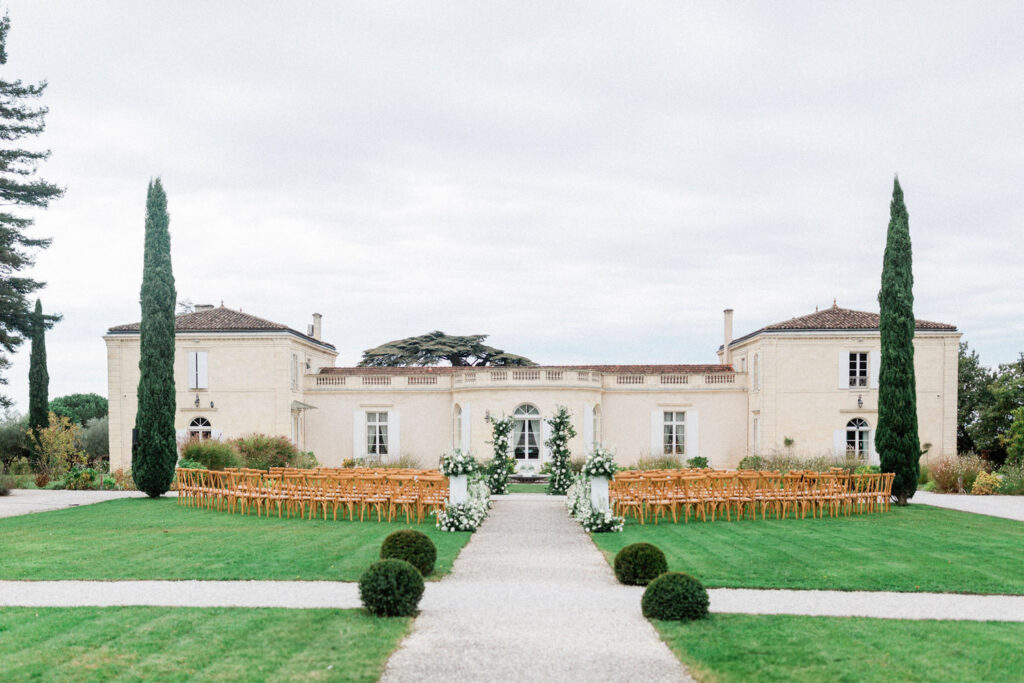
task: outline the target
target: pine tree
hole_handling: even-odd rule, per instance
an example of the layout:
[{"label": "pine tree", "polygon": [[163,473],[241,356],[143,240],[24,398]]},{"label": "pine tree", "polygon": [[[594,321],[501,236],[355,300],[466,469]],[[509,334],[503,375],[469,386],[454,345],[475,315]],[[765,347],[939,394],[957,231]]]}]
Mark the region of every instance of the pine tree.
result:
[{"label": "pine tree", "polygon": [[879,297],[880,312],[881,362],[879,377],[878,422],[875,438],[876,450],[879,454],[882,472],[895,472],[892,493],[899,505],[905,505],[916,489],[921,455],[916,404],[916,385],[914,365],[914,332],[912,254],[908,215],[899,181],[895,178]]},{"label": "pine tree", "polygon": [[177,449],[174,421],[176,402],[173,369],[175,346],[175,313],[176,297],[170,251],[169,220],[166,197],[160,179],[150,182],[147,192],[143,278],[141,290],[140,357],[140,377],[137,395],[138,407],[136,417],[137,442],[133,452],[132,467],[134,480],[139,489],[156,498],[169,490],[177,458]]},{"label": "pine tree", "polygon": [[548,482],[548,493],[554,495],[563,495],[572,484],[572,471],[570,461],[570,453],[568,442],[577,434],[572,424],[571,414],[565,406],[558,406],[556,413],[546,421],[551,428],[551,437],[544,443],[551,451],[551,470]]},{"label": "pine tree", "polygon": [[[49,424],[48,386],[49,380],[46,355],[45,338],[46,322],[42,312],[41,301],[37,299],[32,320],[31,346],[29,376],[29,401],[28,424],[32,434],[32,439],[37,445],[39,431],[46,428]],[[37,448],[33,448],[33,460],[37,459]]]},{"label": "pine tree", "polygon": [[[13,353],[24,339],[33,335],[33,317],[28,297],[45,284],[27,277],[15,277],[18,272],[32,265],[34,260],[33,250],[47,247],[51,240],[27,237],[26,230],[34,223],[33,219],[14,213],[12,207],[27,207],[44,208],[63,193],[62,189],[35,176],[38,164],[49,156],[49,150],[32,150],[22,147],[22,140],[41,134],[45,127],[46,107],[30,106],[29,101],[41,97],[47,83],[30,84],[0,78],[0,371],[10,366],[10,361],[6,354]],[[6,13],[0,21],[0,66],[7,63],[6,39],[11,25]],[[58,318],[44,315],[44,327],[50,327]],[[0,396],[0,407],[8,407],[12,404],[8,397]],[[6,380],[0,378],[0,384],[6,384]]]}]

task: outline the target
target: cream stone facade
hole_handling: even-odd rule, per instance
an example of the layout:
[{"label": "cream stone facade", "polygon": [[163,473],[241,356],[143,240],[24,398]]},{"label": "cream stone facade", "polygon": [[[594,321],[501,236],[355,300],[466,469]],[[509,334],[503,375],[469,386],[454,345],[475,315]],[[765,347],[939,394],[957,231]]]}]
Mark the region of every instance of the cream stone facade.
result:
[{"label": "cream stone facade", "polygon": [[[577,435],[570,444],[574,454],[583,454],[598,442],[614,450],[624,466],[644,456],[671,453],[685,459],[703,455],[713,467],[734,467],[746,454],[784,451],[802,455],[842,455],[849,451],[868,462],[878,462],[872,441],[877,420],[878,315],[834,307],[732,338],[732,310],[725,311],[725,336],[717,364],[685,365],[364,368],[335,366],[336,348],[321,340],[319,315],[306,334],[232,309],[206,307],[178,318],[175,369],[178,403],[176,422],[180,437],[232,438],[255,432],[285,436],[329,467],[349,461],[404,456],[432,465],[444,450],[457,447],[490,458],[491,417],[515,416],[513,444],[519,470],[538,469],[549,458],[543,445],[549,434],[546,420],[562,405],[572,413]],[[955,454],[958,331],[951,325],[918,320],[915,349],[920,435],[930,454]],[[138,324],[113,327],[107,333],[111,469],[129,468],[139,372]]]}]

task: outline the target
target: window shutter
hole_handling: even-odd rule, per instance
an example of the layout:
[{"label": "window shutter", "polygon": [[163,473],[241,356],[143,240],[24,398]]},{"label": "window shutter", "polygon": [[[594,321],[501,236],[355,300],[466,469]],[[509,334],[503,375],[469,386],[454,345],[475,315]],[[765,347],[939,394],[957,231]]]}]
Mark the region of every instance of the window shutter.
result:
[{"label": "window shutter", "polygon": [[868,459],[870,464],[879,464],[880,460],[876,452],[874,440],[876,430],[872,429],[868,433]]},{"label": "window shutter", "polygon": [[211,431],[211,438],[217,440],[221,440],[223,435],[223,430],[213,429]]},{"label": "window shutter", "polygon": [[583,424],[583,445],[584,455],[588,454],[593,450],[594,434],[594,406],[591,404],[584,404],[584,409],[582,414]]},{"label": "window shutter", "polygon": [[544,460],[550,460],[551,456],[551,451],[547,444],[548,439],[551,437],[551,428],[546,419],[541,418],[540,422],[541,424],[541,450]]},{"label": "window shutter", "polygon": [[196,388],[201,389],[208,389],[208,352],[196,352]]},{"label": "window shutter", "polygon": [[699,412],[696,410],[688,410],[685,415],[685,456],[687,459],[700,456],[699,428]]},{"label": "window shutter", "polygon": [[188,438],[188,434],[187,429],[175,429],[176,436],[176,440],[180,443]]},{"label": "window shutter", "polygon": [[191,350],[188,354],[188,385],[189,389],[194,389],[198,388],[197,383],[197,359],[198,353]]},{"label": "window shutter", "polygon": [[388,427],[387,444],[389,457],[395,459],[401,456],[401,442],[400,415],[399,411],[395,410],[387,412]]},{"label": "window shutter", "polygon": [[833,443],[833,448],[834,456],[840,458],[844,458],[846,453],[846,432],[845,428],[842,428],[834,430]]},{"label": "window shutter", "polygon": [[353,443],[352,458],[359,459],[364,457],[366,452],[367,437],[365,419],[365,412],[357,410],[353,414]]},{"label": "window shutter", "polygon": [[850,385],[849,376],[850,378],[849,355],[849,350],[843,350],[838,352],[838,389],[849,389]]},{"label": "window shutter", "polygon": [[652,457],[662,455],[664,451],[664,445],[663,428],[664,420],[663,411],[659,410],[654,410],[651,414],[651,426],[650,445]]},{"label": "window shutter", "polygon": [[471,451],[471,406],[467,404],[462,406],[462,416],[460,442],[460,448],[465,452]]},{"label": "window shutter", "polygon": [[879,385],[880,359],[880,351],[871,351],[869,358],[869,386],[873,389],[877,389]]}]

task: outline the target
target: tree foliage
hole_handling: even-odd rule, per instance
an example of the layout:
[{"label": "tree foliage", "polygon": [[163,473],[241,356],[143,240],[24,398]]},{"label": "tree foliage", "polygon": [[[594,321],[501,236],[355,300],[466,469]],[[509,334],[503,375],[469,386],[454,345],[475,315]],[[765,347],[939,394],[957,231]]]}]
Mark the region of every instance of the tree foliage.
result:
[{"label": "tree foliage", "polygon": [[55,398],[49,404],[49,410],[59,415],[64,415],[76,422],[83,425],[90,420],[106,417],[108,413],[108,402],[106,398],[94,393],[77,393]]},{"label": "tree foliage", "polygon": [[[44,131],[47,108],[32,104],[45,92],[45,81],[34,84],[0,78],[0,372],[11,364],[7,355],[14,352],[32,332],[36,324],[27,298],[45,284],[31,278],[18,276],[19,272],[33,265],[35,250],[48,247],[50,239],[28,237],[26,232],[35,220],[15,210],[19,208],[46,208],[51,201],[61,196],[64,190],[36,176],[38,165],[50,156],[48,150],[35,150],[22,146],[25,140],[39,135]],[[7,63],[6,39],[11,25],[7,14],[0,21],[0,66]],[[43,324],[48,327],[58,320],[57,316],[44,316]],[[0,396],[0,406],[7,407],[12,404],[8,397]],[[0,384],[6,384],[6,380],[0,377]]]},{"label": "tree foliage", "polygon": [[29,380],[29,426],[35,436],[38,432],[48,426],[49,422],[48,388],[49,380],[45,341],[45,323],[40,300],[37,298],[32,323]]},{"label": "tree foliage", "polygon": [[172,481],[177,454],[176,436],[174,426],[176,403],[173,369],[175,346],[175,314],[176,296],[171,260],[169,226],[166,196],[158,178],[150,182],[147,192],[143,276],[141,291],[140,356],[140,378],[138,388],[138,407],[136,417],[137,443],[133,450],[132,469],[136,485],[149,496],[158,497],[168,490]]},{"label": "tree foliage", "polygon": [[572,424],[572,415],[565,406],[558,406],[555,413],[547,422],[551,430],[549,438],[545,443],[551,454],[550,465],[551,469],[548,481],[547,492],[552,495],[564,495],[572,484],[573,474],[570,462],[571,454],[569,447],[569,441],[576,436],[577,432]]},{"label": "tree foliage", "polygon": [[1012,466],[1019,467],[1024,466],[1024,407],[1015,410],[1010,416],[1010,424],[1004,435],[1001,435],[999,440],[1001,444],[1006,450],[1006,463]]},{"label": "tree foliage", "polygon": [[916,490],[921,455],[916,404],[916,385],[913,342],[914,334],[912,254],[908,215],[903,198],[903,193],[897,177],[894,185],[879,297],[880,312],[881,360],[879,379],[878,422],[875,439],[876,450],[879,454],[882,472],[895,472],[892,493],[899,505],[904,505]]},{"label": "tree foliage", "polygon": [[957,447],[959,453],[978,452],[976,428],[984,411],[991,402],[991,384],[996,375],[981,364],[978,353],[970,349],[967,342],[961,342],[959,346],[958,374]]},{"label": "tree foliage", "polygon": [[48,425],[32,436],[37,442],[38,454],[37,471],[45,475],[50,480],[58,478],[75,466],[85,466],[87,459],[79,444],[79,426],[68,418],[50,413],[48,417]]},{"label": "tree foliage", "polygon": [[975,450],[990,460],[999,463],[1003,462],[1008,456],[1004,438],[1014,421],[1014,413],[1024,406],[1024,353],[1021,353],[1016,361],[999,365],[997,369],[991,376],[981,402],[978,418],[968,429],[974,443]]},{"label": "tree foliage", "polygon": [[448,335],[440,331],[436,331],[426,334],[393,341],[365,351],[359,365],[364,367],[427,366],[439,365],[446,362],[452,366],[527,366],[536,365],[532,360],[483,344],[488,335],[474,335],[460,336]]}]

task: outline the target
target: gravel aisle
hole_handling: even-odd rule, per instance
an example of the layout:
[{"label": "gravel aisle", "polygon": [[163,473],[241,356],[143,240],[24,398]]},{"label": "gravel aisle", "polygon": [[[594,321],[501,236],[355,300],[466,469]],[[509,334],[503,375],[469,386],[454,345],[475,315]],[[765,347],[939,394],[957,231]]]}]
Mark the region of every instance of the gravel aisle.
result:
[{"label": "gravel aisle", "polygon": [[1019,521],[1024,521],[1024,496],[982,496],[947,494],[941,494],[924,491],[917,491],[911,500],[911,504],[923,504],[956,510],[1004,518]]},{"label": "gravel aisle", "polygon": [[413,631],[388,662],[383,681],[685,681],[691,679],[640,612],[638,593],[616,583],[612,571],[590,539],[566,513],[563,498],[526,494],[513,494],[495,501],[491,514],[457,558],[452,574],[427,589]]}]

